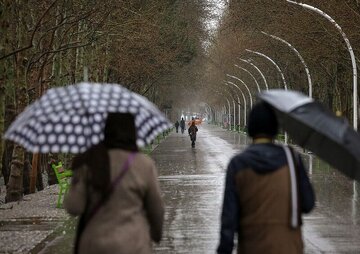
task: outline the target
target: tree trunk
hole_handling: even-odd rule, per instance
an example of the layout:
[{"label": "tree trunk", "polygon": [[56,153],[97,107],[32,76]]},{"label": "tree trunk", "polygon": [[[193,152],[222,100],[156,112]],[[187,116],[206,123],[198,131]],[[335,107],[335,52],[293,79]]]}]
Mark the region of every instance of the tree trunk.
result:
[{"label": "tree trunk", "polygon": [[[2,173],[4,178],[5,186],[8,182],[10,173],[10,166],[13,148],[14,148],[14,143],[10,141],[5,141],[4,144],[4,149],[2,155]],[[6,104],[5,111],[4,128],[7,129],[15,118],[16,116],[16,110],[12,100],[7,100],[11,102],[12,103]]]},{"label": "tree trunk", "polygon": [[[15,143],[12,155],[10,166],[10,172],[9,181],[7,187],[7,192],[5,200],[8,202],[16,201],[21,199],[23,195],[23,172],[24,166],[25,152],[24,148]],[[17,103],[17,107],[16,111],[19,113],[23,111],[28,102],[27,95],[27,90],[25,86],[21,86],[17,91],[16,95]]]},{"label": "tree trunk", "polygon": [[54,161],[58,161],[57,155],[51,154],[50,155],[47,161],[46,162],[46,169],[48,176],[48,185],[50,185],[57,184],[58,182],[54,171],[51,166],[51,163]]},{"label": "tree trunk", "polygon": [[39,154],[38,164],[37,179],[36,184],[36,188],[39,192],[40,191],[44,189],[44,185],[42,175],[44,171],[43,172],[43,167],[44,157],[46,157],[47,156],[43,154]]},{"label": "tree trunk", "polygon": [[5,185],[7,185],[7,184],[9,180],[10,170],[10,165],[11,161],[12,153],[14,147],[14,143],[10,141],[6,141],[5,143],[4,150],[2,154],[2,174],[4,178]]},{"label": "tree trunk", "polygon": [[29,185],[29,191],[30,193],[34,193],[35,192],[37,176],[38,169],[39,155],[40,154],[37,153],[33,154],[32,158],[31,162],[32,160],[29,176],[30,180]]},{"label": "tree trunk", "polygon": [[[40,191],[44,189],[44,185],[42,175],[42,171],[40,166],[39,169],[37,172],[37,176],[36,187],[38,191]],[[41,155],[40,158],[39,163],[41,160]]]},{"label": "tree trunk", "polygon": [[10,175],[9,181],[7,187],[7,191],[5,199],[5,203],[21,200],[23,196],[23,179],[24,157],[24,149],[19,145],[15,144],[14,149],[12,155],[12,159],[10,169],[11,174]]},{"label": "tree trunk", "polygon": [[[2,77],[0,77],[0,134],[2,137],[0,143],[0,155],[4,154],[3,153],[3,149],[5,145],[5,144],[3,136],[5,129],[5,90],[4,83],[2,79]],[[3,170],[2,167],[2,164],[0,164],[0,177]],[[0,71],[2,69],[1,67]]]},{"label": "tree trunk", "polygon": [[31,166],[30,162],[31,158],[31,153],[26,152],[25,154],[25,158],[23,172],[23,183],[24,195],[30,194],[31,193],[30,190],[29,185],[30,187],[30,178]]}]

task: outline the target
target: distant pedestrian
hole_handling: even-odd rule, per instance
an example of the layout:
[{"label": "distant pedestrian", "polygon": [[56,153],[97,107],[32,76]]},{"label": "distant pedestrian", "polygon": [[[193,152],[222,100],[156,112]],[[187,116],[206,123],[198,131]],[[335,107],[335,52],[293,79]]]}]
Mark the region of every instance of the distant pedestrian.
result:
[{"label": "distant pedestrian", "polygon": [[178,129],[180,124],[178,120],[175,122],[176,133],[178,133]]},{"label": "distant pedestrian", "polygon": [[278,125],[276,117],[273,111],[267,104],[261,103],[255,105],[250,113],[248,124],[248,135],[253,138],[253,143],[242,153],[234,156],[228,165],[227,169],[221,221],[220,243],[216,253],[227,254],[232,253],[234,245],[234,237],[237,232],[237,253],[294,254],[303,253],[303,243],[301,229],[301,214],[310,212],[314,206],[314,193],[300,156],[287,146],[278,145],[273,142],[278,130]]},{"label": "distant pedestrian", "polygon": [[75,244],[75,253],[121,253],[134,254],[141,253],[146,254],[151,253],[151,241],[159,242],[162,236],[162,228],[164,216],[164,207],[157,178],[157,171],[151,158],[139,152],[136,143],[136,136],[134,118],[131,114],[111,113],[107,119],[104,134],[104,141],[74,158],[73,165],[74,174],[69,192],[64,201],[64,207],[71,215],[80,216]]},{"label": "distant pedestrian", "polygon": [[183,117],[180,122],[181,133],[183,134],[185,129],[185,121]]},{"label": "distant pedestrian", "polygon": [[193,120],[190,127],[188,128],[188,132],[190,136],[191,144],[191,145],[194,149],[195,146],[195,143],[198,129],[195,124],[195,121]]}]

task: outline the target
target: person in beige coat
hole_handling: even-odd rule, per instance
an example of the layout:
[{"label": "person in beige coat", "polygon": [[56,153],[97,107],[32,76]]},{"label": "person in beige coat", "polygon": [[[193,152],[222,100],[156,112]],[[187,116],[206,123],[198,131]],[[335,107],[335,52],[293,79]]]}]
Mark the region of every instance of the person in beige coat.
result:
[{"label": "person in beige coat", "polygon": [[157,170],[153,161],[150,157],[138,152],[134,120],[132,114],[110,113],[107,119],[104,132],[105,137],[103,142],[74,158],[73,163],[74,174],[70,189],[64,201],[64,207],[69,214],[79,217],[74,253],[107,253],[142,254],[151,253],[153,241],[157,243],[161,240],[164,215],[164,207],[157,178]]}]

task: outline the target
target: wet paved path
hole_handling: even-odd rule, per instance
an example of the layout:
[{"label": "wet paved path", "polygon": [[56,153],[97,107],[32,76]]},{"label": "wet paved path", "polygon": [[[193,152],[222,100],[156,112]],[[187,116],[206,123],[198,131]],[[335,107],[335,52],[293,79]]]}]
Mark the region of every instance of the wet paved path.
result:
[{"label": "wet paved path", "polygon": [[189,136],[185,134],[177,133],[172,133],[158,148],[153,151],[152,156],[156,162],[159,171],[161,187],[163,192],[166,206],[166,221],[164,231],[164,239],[160,246],[156,249],[156,253],[211,253],[216,247],[218,235],[219,214],[221,208],[224,174],[229,157],[235,154],[236,150],[223,139],[219,136],[229,134],[218,128],[211,129],[199,127],[199,131],[195,148],[191,148]]},{"label": "wet paved path", "polygon": [[[155,247],[155,254],[189,253],[200,254],[215,253],[218,242],[220,210],[223,196],[225,169],[230,158],[235,154],[243,150],[251,142],[245,135],[227,131],[215,126],[205,124],[199,127],[198,138],[195,148],[191,148],[189,135],[173,132],[157,146],[151,155],[156,162],[159,172],[159,179],[166,207],[164,234],[161,244]],[[304,218],[304,238],[306,254],[329,253],[339,254],[360,253],[360,187],[311,155],[304,154],[305,163],[308,167],[311,180],[314,186],[317,198],[316,207],[312,213]],[[72,248],[74,233],[75,219],[69,220],[64,211],[55,207],[56,196],[54,187],[46,191],[36,193],[10,210],[0,210],[0,253],[29,253],[21,250],[28,250],[37,245],[30,253],[53,254],[72,253]],[[17,241],[11,241],[16,236]],[[22,222],[26,216],[27,221]],[[58,222],[60,219],[66,223]]]},{"label": "wet paved path", "polygon": [[[245,148],[250,141],[245,135],[223,130],[218,127],[205,124],[199,127],[196,148],[191,148],[188,135],[174,132],[152,152],[152,156],[159,170],[159,178],[166,206],[166,218],[163,242],[155,248],[155,253],[214,253],[218,242],[219,222],[223,191],[225,171],[228,161],[232,156]],[[303,229],[304,233],[305,253],[309,254],[316,253],[360,253],[360,203],[357,197],[360,187],[354,186],[352,182],[311,155],[304,154],[305,164],[310,168],[310,176],[315,188],[317,199],[317,206],[310,215],[305,216]]]}]

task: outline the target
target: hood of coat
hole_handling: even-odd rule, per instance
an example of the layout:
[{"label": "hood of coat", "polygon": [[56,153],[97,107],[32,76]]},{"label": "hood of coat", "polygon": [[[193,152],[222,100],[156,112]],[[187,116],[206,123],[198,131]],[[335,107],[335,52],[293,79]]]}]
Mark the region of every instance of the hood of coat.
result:
[{"label": "hood of coat", "polygon": [[287,164],[287,159],[283,147],[272,143],[267,143],[263,144],[253,144],[248,147],[242,154],[242,159],[245,162],[246,166],[252,169],[258,173],[269,173],[274,171],[278,169]]}]

